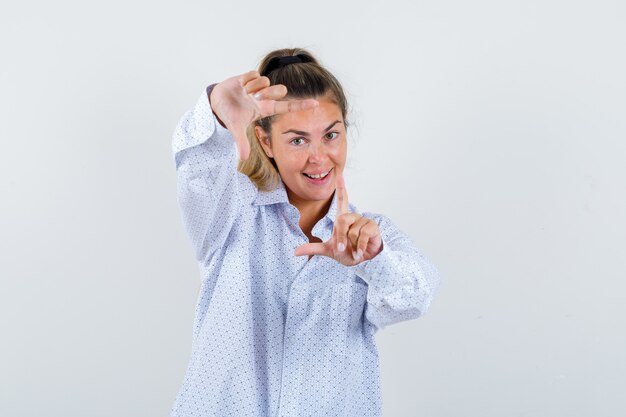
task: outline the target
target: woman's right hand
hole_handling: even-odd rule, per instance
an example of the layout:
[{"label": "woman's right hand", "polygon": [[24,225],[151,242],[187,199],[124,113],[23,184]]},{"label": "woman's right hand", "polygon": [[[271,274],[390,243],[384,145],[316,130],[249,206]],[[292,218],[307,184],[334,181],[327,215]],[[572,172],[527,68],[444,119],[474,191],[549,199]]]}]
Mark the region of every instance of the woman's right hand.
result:
[{"label": "woman's right hand", "polygon": [[245,160],[249,155],[249,144],[246,131],[250,124],[258,119],[276,114],[301,111],[318,106],[317,100],[312,99],[279,101],[287,95],[287,88],[281,84],[271,86],[268,78],[260,75],[258,71],[251,71],[244,74],[226,79],[214,87],[211,93],[210,102],[213,111],[226,126],[233,136],[236,143],[240,159]]}]

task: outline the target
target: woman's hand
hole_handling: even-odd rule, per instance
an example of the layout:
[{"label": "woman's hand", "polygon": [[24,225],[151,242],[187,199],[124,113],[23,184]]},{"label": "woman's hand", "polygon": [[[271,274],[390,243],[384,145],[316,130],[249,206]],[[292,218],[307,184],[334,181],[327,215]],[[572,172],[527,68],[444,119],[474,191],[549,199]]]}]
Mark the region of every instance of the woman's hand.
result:
[{"label": "woman's hand", "polygon": [[279,101],[287,95],[287,88],[280,84],[271,86],[268,78],[260,75],[257,71],[251,71],[244,74],[227,79],[215,86],[212,91],[210,100],[212,109],[232,134],[236,143],[241,161],[247,159],[249,152],[249,144],[246,134],[247,127],[253,122],[263,117],[290,112],[295,112],[312,108],[318,105],[318,101],[313,99],[299,100]]},{"label": "woman's hand", "polygon": [[330,257],[347,266],[352,266],[373,258],[381,252],[383,248],[382,239],[379,228],[376,222],[358,214],[349,212],[348,199],[342,172],[337,177],[337,211],[332,236],[328,241],[321,243],[309,243],[299,246],[295,251],[295,256],[312,255],[320,255]]}]

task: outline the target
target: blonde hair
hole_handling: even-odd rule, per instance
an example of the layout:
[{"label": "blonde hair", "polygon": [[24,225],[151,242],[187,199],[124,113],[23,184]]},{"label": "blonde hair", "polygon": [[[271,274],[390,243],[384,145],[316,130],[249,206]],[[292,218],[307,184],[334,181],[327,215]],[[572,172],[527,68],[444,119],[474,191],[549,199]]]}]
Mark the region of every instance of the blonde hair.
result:
[{"label": "blonde hair", "polygon": [[[271,85],[281,84],[286,86],[288,91],[286,99],[297,99],[314,98],[326,96],[337,104],[341,110],[345,126],[348,126],[346,119],[348,110],[347,101],[341,84],[329,71],[325,69],[311,53],[301,48],[288,48],[275,50],[267,54],[260,63],[258,71],[262,76],[268,76]],[[272,191],[278,186],[280,177],[275,161],[267,156],[260,144],[254,126],[259,126],[271,138],[271,126],[274,116],[270,116],[258,120],[250,124],[247,129],[247,135],[250,146],[250,154],[248,159],[239,162],[238,170],[249,177],[261,191]],[[276,58],[285,56],[298,56],[302,62],[293,63],[276,68]]]}]

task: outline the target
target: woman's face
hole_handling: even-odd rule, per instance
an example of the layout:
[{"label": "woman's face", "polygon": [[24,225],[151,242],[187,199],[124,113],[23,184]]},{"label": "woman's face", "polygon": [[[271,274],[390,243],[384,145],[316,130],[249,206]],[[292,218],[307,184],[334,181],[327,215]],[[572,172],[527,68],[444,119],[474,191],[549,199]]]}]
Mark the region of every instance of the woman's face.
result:
[{"label": "woman's face", "polygon": [[[266,138],[261,140],[262,147],[269,156],[274,158],[280,175],[292,202],[326,201],[331,197],[336,187],[336,174],[342,172],[345,165],[347,148],[346,128],[340,107],[329,98],[317,98],[319,106],[312,109],[275,116],[271,128],[271,142]],[[261,128],[257,126],[257,136],[263,138]]]}]

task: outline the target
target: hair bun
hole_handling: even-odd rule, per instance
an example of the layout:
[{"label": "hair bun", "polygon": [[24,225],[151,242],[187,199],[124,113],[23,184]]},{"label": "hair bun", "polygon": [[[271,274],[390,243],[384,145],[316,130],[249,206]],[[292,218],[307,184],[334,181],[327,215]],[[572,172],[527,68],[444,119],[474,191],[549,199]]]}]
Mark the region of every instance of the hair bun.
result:
[{"label": "hair bun", "polygon": [[307,54],[300,53],[296,55],[276,56],[270,59],[263,71],[262,76],[266,76],[276,69],[281,68],[290,64],[297,63],[302,63],[313,62],[312,57]]}]

